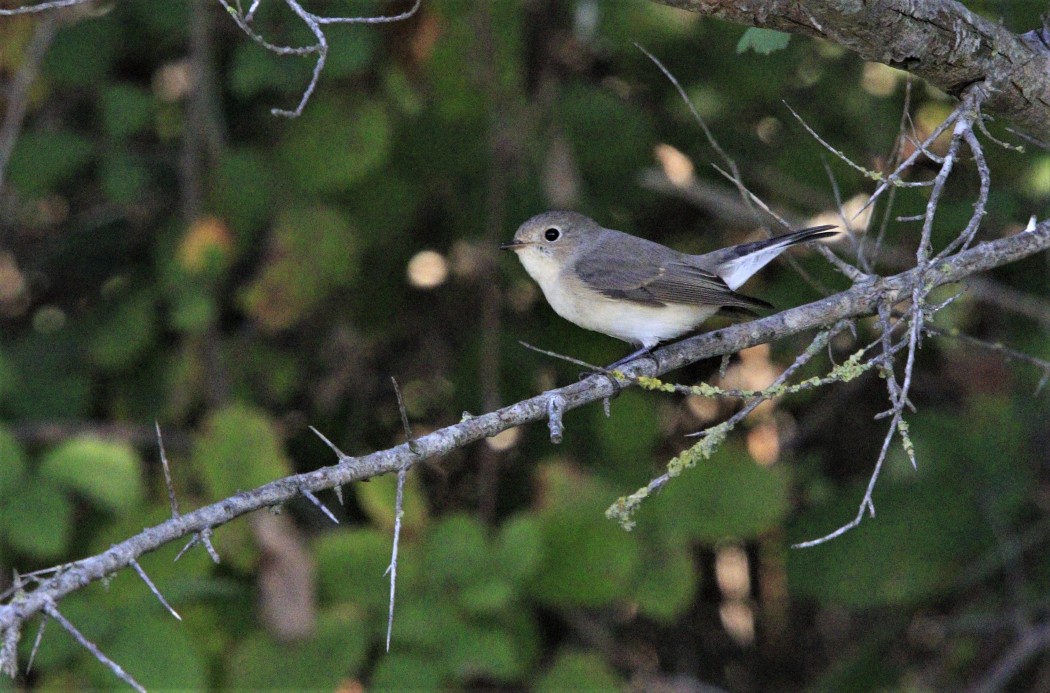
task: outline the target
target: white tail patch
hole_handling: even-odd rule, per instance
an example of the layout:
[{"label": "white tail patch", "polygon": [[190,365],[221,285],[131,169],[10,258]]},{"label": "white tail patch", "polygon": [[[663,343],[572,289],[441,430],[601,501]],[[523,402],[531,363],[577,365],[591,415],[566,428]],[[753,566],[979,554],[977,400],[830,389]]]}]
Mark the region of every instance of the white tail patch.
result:
[{"label": "white tail patch", "polygon": [[798,242],[797,238],[761,249],[723,263],[714,269],[715,273],[723,279],[730,289],[735,290],[742,285],[752,276],[780,254],[788,247]]}]

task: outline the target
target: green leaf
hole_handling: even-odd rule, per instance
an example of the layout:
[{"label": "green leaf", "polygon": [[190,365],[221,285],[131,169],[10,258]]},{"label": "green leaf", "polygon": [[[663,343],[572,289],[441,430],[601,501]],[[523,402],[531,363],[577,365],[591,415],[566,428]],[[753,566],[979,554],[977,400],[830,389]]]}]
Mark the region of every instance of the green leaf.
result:
[{"label": "green leaf", "polygon": [[93,363],[101,369],[108,371],[117,371],[135,365],[139,359],[154,343],[157,333],[156,315],[157,311],[156,300],[152,291],[141,290],[129,296],[121,296],[112,315],[97,328],[88,345],[88,352]]},{"label": "green leaf", "polygon": [[15,416],[31,420],[52,419],[72,419],[85,416],[91,404],[91,383],[81,358],[83,349],[82,339],[70,325],[54,333],[31,332],[18,341],[9,352],[10,359],[5,359],[12,379],[7,402]]},{"label": "green leaf", "polygon": [[140,160],[127,152],[119,151],[110,151],[103,159],[101,163],[100,180],[103,192],[109,200],[119,203],[132,204],[141,198],[151,182],[151,174],[149,168]]},{"label": "green leaf", "polygon": [[227,221],[237,234],[241,246],[246,246],[254,239],[250,232],[263,225],[270,215],[274,205],[276,185],[273,172],[273,164],[266,152],[259,149],[242,147],[225,149],[213,174],[213,182],[209,190],[215,213]]},{"label": "green leaf", "polygon": [[[316,558],[319,595],[322,603],[343,602],[358,604],[367,608],[381,610],[386,607],[389,594],[389,580],[383,576],[390,562],[392,535],[373,529],[352,529],[348,531],[330,531],[314,540],[314,553]],[[399,550],[398,588],[401,593],[406,589],[404,570],[405,554],[409,551],[402,536],[402,545]]]},{"label": "green leaf", "polygon": [[95,17],[90,20],[65,23],[57,34],[45,57],[43,66],[45,74],[58,85],[94,88],[105,82],[110,69],[117,58],[120,46],[127,41],[113,12],[107,16]]},{"label": "green leaf", "polygon": [[1030,199],[1039,200],[1045,200],[1050,194],[1050,155],[1032,156],[1031,163],[1027,166],[1022,179],[1022,188]]},{"label": "green leaf", "polygon": [[[933,478],[917,483],[892,484],[884,477],[875,494],[876,518],[866,517],[858,527],[836,539],[811,548],[790,551],[787,555],[788,578],[794,595],[827,603],[842,604],[857,608],[918,603],[941,593],[958,577],[961,562],[990,539],[985,532],[974,532],[983,524],[970,493],[947,480]],[[854,518],[864,486],[856,485],[840,492],[829,505],[809,510],[792,529],[792,541],[817,538]]]},{"label": "green leaf", "polygon": [[457,598],[457,602],[466,614],[478,616],[493,616],[501,614],[514,605],[519,594],[514,585],[508,581],[491,574],[480,581],[462,588]]},{"label": "green leaf", "polygon": [[301,320],[334,289],[348,284],[357,277],[359,246],[354,227],[344,213],[336,207],[315,205],[285,209],[281,212],[274,229],[269,250],[260,274],[239,296],[244,309],[270,330],[286,329]]},{"label": "green leaf", "polygon": [[599,655],[592,653],[585,653],[571,650],[561,652],[548,671],[540,678],[534,689],[538,693],[557,693],[563,691],[623,691],[624,683]]},{"label": "green leaf", "polygon": [[308,192],[328,193],[348,190],[357,182],[386,162],[391,145],[392,129],[389,116],[383,106],[374,102],[351,104],[330,98],[315,98],[300,118],[291,122],[285,138],[278,146],[279,155],[288,171],[288,178]]},{"label": "green leaf", "polygon": [[51,190],[79,173],[91,160],[95,149],[92,141],[78,134],[64,130],[54,132],[30,131],[23,133],[14,147],[9,164],[9,180],[13,186],[28,194],[40,194]]},{"label": "green leaf", "polygon": [[501,576],[506,578],[516,585],[526,581],[539,567],[543,559],[543,532],[539,520],[531,515],[520,514],[505,522],[500,532],[493,559],[496,568]]},{"label": "green leaf", "polygon": [[342,25],[333,28],[330,42],[330,46],[325,67],[325,78],[334,78],[354,76],[368,69],[372,63],[381,34],[375,31],[374,27],[365,25]]},{"label": "green leaf", "polygon": [[663,544],[649,544],[644,569],[641,574],[635,597],[640,613],[659,621],[670,623],[680,616],[691,604],[699,583],[699,577],[691,552],[686,544],[674,547]]},{"label": "green leaf", "polygon": [[17,376],[14,370],[11,359],[4,349],[0,348],[0,398],[4,398],[8,396],[14,388],[17,381]]},{"label": "green leaf", "polygon": [[12,548],[40,560],[54,560],[68,551],[72,532],[72,504],[64,491],[47,479],[28,479],[19,491],[6,497],[0,505],[0,533]]},{"label": "green leaf", "polygon": [[443,672],[435,666],[433,656],[402,651],[396,649],[380,658],[371,677],[371,690],[380,691],[442,691]]},{"label": "green leaf", "polygon": [[785,49],[790,41],[790,34],[774,30],[756,27],[749,27],[741,37],[736,47],[736,52],[740,54],[750,50],[762,55],[768,55],[773,52]]},{"label": "green leaf", "polygon": [[[208,669],[185,625],[175,621],[166,615],[133,614],[128,610],[120,610],[123,618],[115,619],[115,629],[102,647],[108,656],[118,663],[149,690],[203,690],[207,688]],[[91,667],[92,682],[101,690],[114,686],[113,673],[104,667]]]},{"label": "green leaf", "polygon": [[217,317],[219,309],[215,297],[204,287],[197,283],[189,283],[179,287],[171,298],[172,303],[169,314],[169,323],[174,330],[200,336]]},{"label": "green leaf", "polygon": [[295,643],[279,642],[263,632],[257,632],[240,641],[232,652],[226,671],[228,687],[246,690],[335,690],[344,679],[360,677],[368,646],[367,625],[360,611],[353,608],[342,608],[322,613],[319,617],[316,635],[311,638]]},{"label": "green leaf", "polygon": [[629,484],[637,478],[638,470],[646,468],[656,446],[662,438],[658,410],[658,400],[650,393],[634,389],[624,391],[616,400],[611,410],[611,417],[606,417],[599,407],[591,412],[598,434],[597,441],[601,444],[602,475],[619,483]]},{"label": "green leaf", "polygon": [[0,425],[0,499],[21,491],[27,471],[27,463],[22,446],[7,427]]},{"label": "green leaf", "polygon": [[45,456],[41,464],[40,473],[64,487],[83,495],[103,507],[115,512],[127,511],[139,505],[145,497],[141,462],[135,449],[126,443],[106,440],[85,434],[60,445]]},{"label": "green leaf", "polygon": [[701,462],[671,480],[659,495],[649,499],[640,512],[643,517],[648,511],[657,513],[656,519],[667,537],[686,541],[695,540],[713,543],[728,539],[743,539],[754,538],[777,525],[783,520],[788,508],[788,484],[784,469],[764,467],[754,462],[739,443],[729,441],[709,459]]},{"label": "green leaf", "polygon": [[491,558],[485,535],[485,531],[478,519],[462,514],[456,514],[442,519],[428,534],[425,547],[424,572],[435,585],[468,585],[477,583],[489,575],[491,570]]},{"label": "green leaf", "polygon": [[467,681],[477,678],[493,679],[497,681],[509,682],[523,674],[522,662],[518,658],[514,640],[508,633],[500,629],[471,626],[464,626],[449,633],[446,655],[450,668],[460,681]]},{"label": "green leaf", "polygon": [[[227,73],[230,90],[235,97],[250,98],[268,92],[275,93],[288,98],[308,84],[310,77],[310,66],[300,58],[276,55],[251,41],[246,41],[238,44],[234,50],[230,67]],[[295,96],[296,101],[288,107],[298,102],[299,96]]]},{"label": "green leaf", "polygon": [[222,498],[242,490],[248,490],[292,473],[292,467],[282,447],[282,442],[270,417],[264,411],[242,404],[233,404],[212,414],[205,423],[203,431],[194,442],[192,457],[194,468],[202,474],[208,492],[212,498]]},{"label": "green leaf", "polygon": [[[399,587],[395,616],[393,627],[392,648],[397,649],[404,648],[437,652],[446,652],[450,638],[454,638],[460,629],[466,627],[463,621],[463,614],[438,591],[435,598],[403,590]],[[432,664],[441,671],[442,675],[448,673],[447,662],[443,659],[439,659]],[[385,619],[381,625],[383,636],[385,638]]]},{"label": "green leaf", "polygon": [[604,510],[615,495],[596,481],[564,465],[546,465],[542,471],[546,488],[543,493],[552,504],[541,512],[544,551],[544,560],[529,583],[529,590],[538,599],[547,604],[564,607],[603,605],[615,599],[625,599],[630,595],[632,579],[641,566],[637,535],[627,534],[604,518]]},{"label": "green leaf", "polygon": [[115,137],[124,138],[147,129],[151,126],[154,113],[154,98],[148,90],[124,83],[118,83],[104,89],[100,97],[102,124],[108,134]]},{"label": "green leaf", "polygon": [[623,205],[629,202],[637,189],[634,172],[651,164],[651,152],[657,136],[654,125],[646,112],[636,104],[615,94],[609,89],[573,82],[561,91],[556,102],[559,120],[565,129],[573,154],[578,157],[580,171],[587,186],[587,191],[610,204]]}]

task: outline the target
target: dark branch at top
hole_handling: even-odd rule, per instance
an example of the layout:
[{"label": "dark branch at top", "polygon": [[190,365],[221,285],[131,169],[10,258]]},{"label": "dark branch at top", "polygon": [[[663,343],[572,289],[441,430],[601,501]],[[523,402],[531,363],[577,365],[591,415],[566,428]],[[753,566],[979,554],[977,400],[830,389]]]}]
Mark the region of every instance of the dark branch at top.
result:
[{"label": "dark branch at top", "polygon": [[855,52],[865,60],[883,63],[912,73],[953,96],[960,96],[965,87],[983,81],[992,91],[982,105],[983,111],[1004,119],[1042,139],[1050,129],[1050,50],[1040,50],[1038,42],[1026,40],[992,21],[975,14],[954,0],[870,0],[863,2],[835,0],[653,0],[663,4],[736,23],[767,28],[828,40]]}]

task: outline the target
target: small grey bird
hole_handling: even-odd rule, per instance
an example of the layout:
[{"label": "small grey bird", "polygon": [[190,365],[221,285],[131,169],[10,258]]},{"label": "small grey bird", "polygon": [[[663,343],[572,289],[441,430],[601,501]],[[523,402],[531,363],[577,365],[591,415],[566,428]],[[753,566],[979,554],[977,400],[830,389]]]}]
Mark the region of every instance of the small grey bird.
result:
[{"label": "small grey bird", "polygon": [[581,327],[599,332],[642,347],[613,365],[619,365],[653,349],[659,343],[689,333],[723,307],[753,313],[755,309],[773,307],[767,303],[735,292],[745,281],[790,246],[839,234],[832,225],[816,226],[766,240],[737,245],[700,255],[683,254],[661,244],[603,227],[583,214],[566,211],[550,211],[530,218],[517,229],[512,242],[502,245],[501,249],[514,251],[530,276],[538,283],[547,301],[560,316]]}]

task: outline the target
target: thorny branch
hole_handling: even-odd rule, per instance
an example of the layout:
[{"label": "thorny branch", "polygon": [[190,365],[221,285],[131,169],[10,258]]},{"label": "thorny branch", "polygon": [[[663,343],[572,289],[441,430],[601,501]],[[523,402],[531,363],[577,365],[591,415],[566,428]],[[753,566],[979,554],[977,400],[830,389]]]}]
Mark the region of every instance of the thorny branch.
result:
[{"label": "thorny branch", "polygon": [[[1019,234],[978,245],[929,266],[925,272],[915,268],[890,277],[875,279],[831,296],[768,317],[701,334],[656,350],[651,358],[642,358],[622,368],[627,379],[617,385],[604,375],[596,375],[485,414],[467,417],[462,421],[398,446],[357,457],[348,456],[329,443],[339,463],[302,474],[286,477],[170,519],[129,538],[96,555],[29,576],[31,584],[23,585],[16,600],[11,593],[2,596],[9,601],[0,607],[0,640],[18,637],[26,621],[48,609],[66,595],[131,565],[131,561],[172,541],[211,530],[244,514],[289,502],[307,490],[315,492],[401,470],[406,465],[434,459],[512,427],[546,419],[551,397],[562,397],[565,412],[611,396],[637,376],[654,377],[702,359],[738,351],[745,348],[876,312],[881,304],[909,298],[918,286],[926,291],[962,281],[969,276],[1050,249],[1050,218]],[[15,649],[4,647],[5,656],[15,657]],[[11,671],[12,660],[0,663]]]}]

